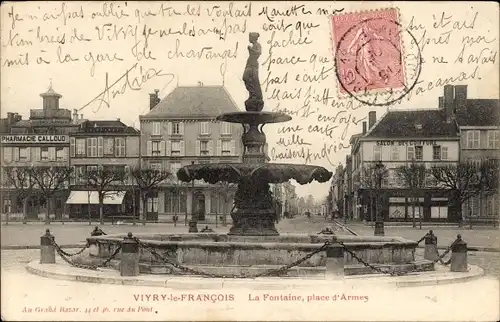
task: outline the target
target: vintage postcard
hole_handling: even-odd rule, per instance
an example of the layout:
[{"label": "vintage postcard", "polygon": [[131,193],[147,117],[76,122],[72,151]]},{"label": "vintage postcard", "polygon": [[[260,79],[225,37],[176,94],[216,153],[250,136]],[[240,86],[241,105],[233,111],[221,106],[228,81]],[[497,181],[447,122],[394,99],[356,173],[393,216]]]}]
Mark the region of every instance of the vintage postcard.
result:
[{"label": "vintage postcard", "polygon": [[0,201],[1,227],[1,319],[7,321],[262,321],[498,321],[500,305],[499,170],[500,148],[499,60],[499,6],[496,2],[272,1],[46,1],[1,3]]}]

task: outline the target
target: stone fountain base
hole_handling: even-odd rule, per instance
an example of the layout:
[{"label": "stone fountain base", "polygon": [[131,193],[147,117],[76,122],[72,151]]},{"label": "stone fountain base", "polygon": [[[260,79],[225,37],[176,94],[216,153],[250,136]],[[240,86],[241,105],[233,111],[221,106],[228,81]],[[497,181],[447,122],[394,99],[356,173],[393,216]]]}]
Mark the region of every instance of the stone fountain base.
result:
[{"label": "stone fountain base", "polygon": [[[331,240],[332,235],[321,235],[287,234],[276,236],[241,236],[213,233],[202,233],[192,234],[141,234],[135,235],[145,244],[152,247],[164,257],[175,263],[207,273],[226,274],[258,273],[268,269],[277,268],[291,263],[309,254],[323,245],[325,241]],[[341,241],[360,258],[364,261],[377,267],[399,271],[407,271],[417,269],[424,271],[434,270],[434,263],[427,261],[415,261],[416,242],[396,237],[335,236]],[[91,245],[89,254],[75,258],[76,262],[88,264],[97,264],[105,260],[113,253],[125,236],[124,234],[117,234],[87,238]],[[325,268],[326,254],[323,250],[287,272],[287,276],[311,276],[324,274]],[[147,250],[141,248],[140,259],[140,272],[151,274],[180,274],[178,270],[167,264],[161,262]],[[345,275],[371,274],[375,272],[360,263],[349,254],[345,252]],[[117,260],[110,263],[112,267],[119,269],[119,254]]]}]

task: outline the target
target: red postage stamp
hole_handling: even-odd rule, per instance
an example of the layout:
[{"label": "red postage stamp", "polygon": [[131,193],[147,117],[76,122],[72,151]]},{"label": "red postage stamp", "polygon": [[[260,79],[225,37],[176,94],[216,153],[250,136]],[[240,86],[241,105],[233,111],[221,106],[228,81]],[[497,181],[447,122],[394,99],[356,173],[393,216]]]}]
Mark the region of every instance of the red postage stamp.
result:
[{"label": "red postage stamp", "polygon": [[351,13],[332,16],[332,32],[335,49],[335,58],[337,77],[339,81],[340,93],[356,96],[382,90],[396,90],[406,88],[402,48],[402,29],[399,23],[399,13],[397,9],[388,9]]}]

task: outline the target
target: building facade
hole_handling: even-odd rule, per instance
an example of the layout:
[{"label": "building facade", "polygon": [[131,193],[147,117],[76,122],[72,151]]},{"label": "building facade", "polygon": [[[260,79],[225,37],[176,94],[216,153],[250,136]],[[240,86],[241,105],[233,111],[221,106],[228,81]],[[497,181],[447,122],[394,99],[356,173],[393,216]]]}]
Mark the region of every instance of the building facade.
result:
[{"label": "building facade", "polygon": [[382,162],[388,170],[387,175],[382,182],[380,203],[381,211],[384,217],[384,221],[411,221],[413,217],[413,209],[411,199],[418,198],[415,217],[420,218],[424,221],[458,221],[458,218],[453,218],[454,211],[449,211],[451,206],[449,192],[439,188],[430,177],[425,179],[425,186],[417,191],[417,196],[413,196],[409,188],[404,185],[395,173],[396,168],[406,165],[414,161],[428,167],[459,162],[459,147],[460,141],[456,124],[451,110],[437,109],[429,110],[399,110],[389,111],[377,121],[375,112],[370,112],[368,119],[368,129],[363,123],[363,133],[354,141],[351,174],[353,181],[350,189],[354,214],[356,219],[371,221],[375,220],[376,203],[373,197],[374,187],[369,184],[372,180],[364,169],[369,168],[378,162]]},{"label": "building facade", "polygon": [[145,115],[140,116],[141,132],[141,166],[169,171],[175,176],[163,185],[156,196],[148,200],[148,212],[157,213],[160,220],[171,220],[172,216],[178,214],[180,219],[186,221],[194,214],[200,221],[213,222],[219,220],[225,222],[231,209],[236,185],[227,183],[209,184],[201,180],[189,183],[183,183],[177,180],[176,173],[181,167],[195,163],[241,162],[242,152],[242,145],[241,141],[242,125],[215,121],[216,117],[222,113],[239,112],[237,106],[225,88],[221,86],[200,86],[184,87],[177,87],[166,97],[161,101],[158,96],[158,91],[150,95],[150,111]]},{"label": "building facade", "polygon": [[[69,153],[70,140],[69,135],[76,127],[71,117],[71,111],[59,108],[59,101],[62,96],[54,91],[51,84],[47,92],[40,94],[43,104],[41,109],[31,109],[29,120],[23,120],[20,116],[13,113],[8,113],[9,126],[7,130],[10,133],[4,133],[1,138],[2,164],[2,198],[0,198],[2,213],[8,213],[12,216],[22,216],[23,210],[23,205],[15,188],[15,184],[9,183],[6,179],[7,168],[15,168],[22,172],[27,168],[51,168],[68,167],[70,158]],[[50,218],[61,219],[63,215],[67,215],[65,201],[68,195],[68,182],[56,188],[52,206],[37,185],[34,185],[27,207],[27,215],[29,219],[43,218],[49,206]]]},{"label": "building facade", "polygon": [[[486,160],[495,160],[498,164],[500,149],[500,108],[498,99],[471,99],[467,98],[467,85],[446,85],[444,89],[444,94],[440,99],[440,109],[452,108],[455,113],[460,135],[460,159],[466,161],[471,161],[479,165]],[[463,205],[462,216],[485,217],[499,217],[500,201],[498,193],[498,189],[489,191],[489,190],[480,191],[481,193],[471,198]]]},{"label": "building facade", "polygon": [[[85,173],[90,170],[95,170],[99,168],[120,171],[130,175],[132,169],[139,166],[140,132],[118,120],[102,120],[97,121],[81,120],[70,138],[70,160],[69,165],[73,170],[74,176],[71,181],[70,194],[66,203],[69,209],[70,218],[99,218],[99,210],[98,193],[86,182]],[[133,181],[130,176],[123,182],[117,182],[107,185],[105,189],[111,191],[106,193],[104,200],[103,212],[105,217],[116,215],[129,215],[138,214],[139,204],[138,192],[133,186]],[[156,218],[146,218],[152,220]]]}]

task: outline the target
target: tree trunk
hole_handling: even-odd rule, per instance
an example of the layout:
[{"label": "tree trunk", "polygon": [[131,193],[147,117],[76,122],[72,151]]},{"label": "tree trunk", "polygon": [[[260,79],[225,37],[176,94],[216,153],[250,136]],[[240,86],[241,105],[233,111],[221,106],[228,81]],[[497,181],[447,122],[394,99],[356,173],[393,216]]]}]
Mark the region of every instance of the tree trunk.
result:
[{"label": "tree trunk", "polygon": [[103,225],[104,224],[103,211],[103,200],[104,198],[100,196],[99,197],[99,213],[100,225]]},{"label": "tree trunk", "polygon": [[142,221],[143,226],[147,225],[146,224],[147,214],[147,197],[143,197],[142,200],[143,204]]},{"label": "tree trunk", "polygon": [[413,228],[416,228],[416,220],[415,215],[416,203],[416,199],[414,196],[412,199],[412,206],[413,222],[412,224]]},{"label": "tree trunk", "polygon": [[132,198],[133,204],[133,215],[132,213],[133,219],[133,224],[135,227],[136,223],[136,214],[137,216],[136,209],[136,197],[135,190],[133,190],[133,200]]},{"label": "tree trunk", "polygon": [[26,224],[27,222],[27,212],[29,197],[25,197],[25,199],[23,201],[23,224]]},{"label": "tree trunk", "polygon": [[46,209],[45,224],[50,224],[50,202],[51,198],[47,197],[46,200]]}]

